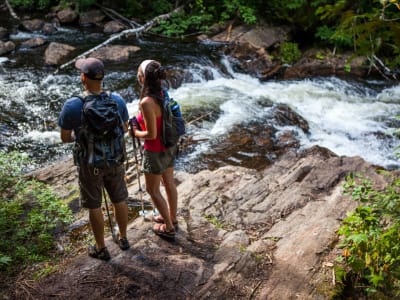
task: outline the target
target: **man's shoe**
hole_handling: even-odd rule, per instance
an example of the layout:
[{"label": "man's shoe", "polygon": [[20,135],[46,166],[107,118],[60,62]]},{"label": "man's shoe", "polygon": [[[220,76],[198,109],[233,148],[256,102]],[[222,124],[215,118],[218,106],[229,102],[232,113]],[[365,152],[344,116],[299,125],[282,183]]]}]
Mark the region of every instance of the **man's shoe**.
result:
[{"label": "man's shoe", "polygon": [[126,237],[121,237],[120,239],[119,237],[118,244],[121,250],[128,250],[130,247],[129,243]]},{"label": "man's shoe", "polygon": [[106,247],[101,248],[103,249],[97,250],[96,245],[90,245],[88,249],[88,255],[91,257],[102,260],[106,261],[110,260],[111,257],[109,252]]}]

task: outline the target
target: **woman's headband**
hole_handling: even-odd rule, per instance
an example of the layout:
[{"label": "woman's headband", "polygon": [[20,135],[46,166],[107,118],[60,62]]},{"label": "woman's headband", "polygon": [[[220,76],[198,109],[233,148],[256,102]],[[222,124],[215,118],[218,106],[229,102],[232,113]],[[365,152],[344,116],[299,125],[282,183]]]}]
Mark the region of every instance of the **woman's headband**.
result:
[{"label": "woman's headband", "polygon": [[155,60],[146,60],[142,62],[141,65],[140,64],[143,74],[144,75],[145,75],[146,69],[149,64]]}]

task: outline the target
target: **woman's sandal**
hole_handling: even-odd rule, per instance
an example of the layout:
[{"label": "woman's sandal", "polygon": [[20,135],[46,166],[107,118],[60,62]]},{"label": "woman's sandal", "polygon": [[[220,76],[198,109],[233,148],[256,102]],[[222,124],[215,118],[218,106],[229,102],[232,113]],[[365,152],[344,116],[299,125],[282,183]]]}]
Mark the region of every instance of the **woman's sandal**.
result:
[{"label": "woman's sandal", "polygon": [[[156,223],[163,224],[165,223],[164,218],[160,215],[158,215],[154,217],[153,220]],[[177,229],[178,231],[178,222],[176,221],[171,223],[173,224],[174,227],[176,231]]]},{"label": "woman's sandal", "polygon": [[166,224],[164,224],[156,223],[153,228],[153,232],[157,235],[168,239],[173,240],[175,239],[175,235],[176,233],[174,229],[168,231],[166,227]]}]

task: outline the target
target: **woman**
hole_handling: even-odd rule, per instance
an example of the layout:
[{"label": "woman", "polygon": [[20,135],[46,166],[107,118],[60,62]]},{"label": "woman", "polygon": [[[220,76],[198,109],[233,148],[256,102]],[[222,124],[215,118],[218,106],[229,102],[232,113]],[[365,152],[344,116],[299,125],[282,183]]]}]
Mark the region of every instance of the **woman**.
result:
[{"label": "woman", "polygon": [[[160,136],[162,128],[162,115],[161,102],[166,91],[162,89],[161,83],[166,77],[166,72],[158,61],[151,60],[145,60],[140,65],[138,69],[138,81],[142,87],[140,97],[139,107],[140,111],[136,118],[139,126],[133,125],[133,132],[136,137],[144,139],[144,152],[142,170],[145,176],[146,190],[149,194],[160,215],[154,218],[155,223],[153,230],[157,235],[173,239],[175,236],[175,230],[177,227],[177,191],[173,176],[176,148],[176,146],[165,148],[161,141]],[[167,196],[167,202],[161,193],[160,188],[161,181],[163,182]]]}]

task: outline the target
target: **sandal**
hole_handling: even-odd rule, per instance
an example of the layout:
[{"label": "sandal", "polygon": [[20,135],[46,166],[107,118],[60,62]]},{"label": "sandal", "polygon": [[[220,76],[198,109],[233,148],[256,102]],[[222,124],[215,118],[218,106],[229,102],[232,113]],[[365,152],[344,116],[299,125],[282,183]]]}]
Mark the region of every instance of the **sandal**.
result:
[{"label": "sandal", "polygon": [[[165,223],[164,218],[160,215],[155,216],[153,217],[153,221],[156,223],[163,224]],[[171,223],[173,224],[173,225],[176,231],[178,228],[178,222],[176,221]]]},{"label": "sandal", "polygon": [[96,245],[90,245],[88,249],[88,255],[91,257],[102,260],[106,261],[110,260],[111,257],[109,252],[106,247],[104,247],[98,251]]},{"label": "sandal", "polygon": [[157,235],[168,239],[173,240],[175,239],[175,235],[176,233],[174,229],[168,231],[165,224],[161,224],[157,223],[159,224],[155,224],[153,228],[153,232]]}]

